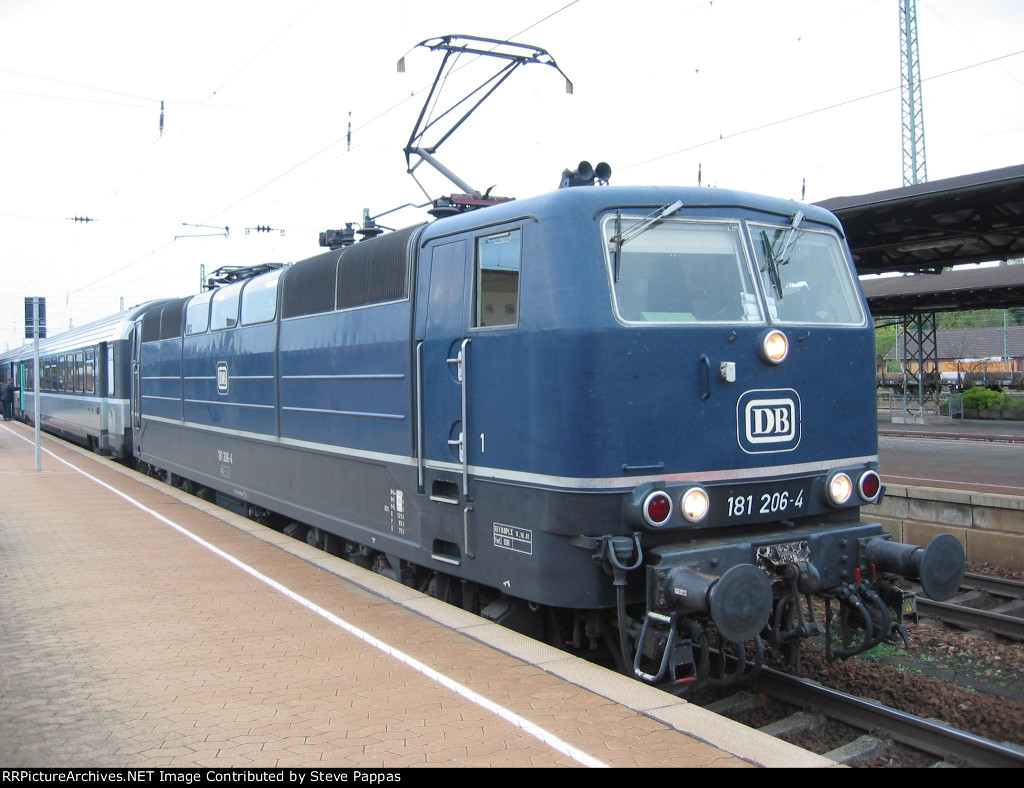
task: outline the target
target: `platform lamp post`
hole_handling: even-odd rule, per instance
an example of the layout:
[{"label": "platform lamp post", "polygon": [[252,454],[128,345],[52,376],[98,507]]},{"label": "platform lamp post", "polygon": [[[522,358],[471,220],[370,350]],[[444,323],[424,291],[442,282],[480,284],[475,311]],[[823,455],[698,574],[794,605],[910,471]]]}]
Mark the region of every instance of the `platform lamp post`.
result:
[{"label": "platform lamp post", "polygon": [[33,357],[34,432],[35,442],[35,469],[41,472],[40,399],[40,372],[39,339],[46,337],[45,298],[37,297],[25,297],[25,306],[26,339],[33,339],[34,348]]}]

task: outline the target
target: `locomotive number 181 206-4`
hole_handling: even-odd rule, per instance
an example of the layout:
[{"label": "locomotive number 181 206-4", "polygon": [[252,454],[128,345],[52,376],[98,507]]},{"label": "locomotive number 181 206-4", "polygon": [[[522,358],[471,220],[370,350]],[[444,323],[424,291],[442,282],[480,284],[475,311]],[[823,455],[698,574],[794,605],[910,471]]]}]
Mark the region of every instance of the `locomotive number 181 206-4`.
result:
[{"label": "locomotive number 181 206-4", "polygon": [[745,486],[739,490],[731,489],[724,500],[726,516],[730,522],[758,520],[768,517],[780,517],[795,516],[804,512],[807,507],[807,491],[804,485],[799,482],[785,484],[777,484]]}]

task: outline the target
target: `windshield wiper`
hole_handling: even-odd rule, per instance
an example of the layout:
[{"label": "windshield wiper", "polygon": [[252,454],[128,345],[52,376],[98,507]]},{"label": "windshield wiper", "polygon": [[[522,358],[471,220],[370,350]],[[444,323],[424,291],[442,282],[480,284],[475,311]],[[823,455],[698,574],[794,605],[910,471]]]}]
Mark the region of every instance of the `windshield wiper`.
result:
[{"label": "windshield wiper", "polygon": [[766,269],[779,301],[784,299],[783,288],[779,268],[789,263],[792,246],[795,240],[796,233],[804,217],[803,211],[797,211],[794,215],[783,243],[781,252],[776,255],[767,230],[762,231],[762,244],[766,260],[765,267],[762,271]]},{"label": "windshield wiper", "polygon": [[633,224],[624,231],[621,230],[621,209],[618,213],[616,221],[616,234],[608,240],[616,246],[615,255],[615,281],[618,281],[619,257],[624,244],[642,234],[656,224],[680,210],[684,205],[680,199],[671,204],[666,205]]}]

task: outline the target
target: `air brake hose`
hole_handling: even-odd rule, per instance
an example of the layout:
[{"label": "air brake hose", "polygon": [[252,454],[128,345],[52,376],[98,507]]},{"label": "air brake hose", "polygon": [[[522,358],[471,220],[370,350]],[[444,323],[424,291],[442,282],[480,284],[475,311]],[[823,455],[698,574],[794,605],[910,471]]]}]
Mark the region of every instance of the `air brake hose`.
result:
[{"label": "air brake hose", "polygon": [[[874,624],[870,614],[856,590],[850,586],[844,586],[841,590],[841,596],[846,597],[846,601],[857,613],[863,622],[865,634],[860,646],[850,649],[829,650],[831,654],[840,658],[847,658],[863,652],[869,648],[874,636]],[[839,599],[841,606],[843,600]]]},{"label": "air brake hose", "polygon": [[906,626],[892,616],[889,608],[881,597],[876,592],[872,592],[875,602],[883,612],[885,622],[884,633],[880,635],[875,645],[885,642],[892,644],[898,644],[901,640],[906,648],[910,649],[909,636]]},{"label": "air brake hose", "polygon": [[[643,558],[639,532],[635,533],[632,538],[636,548],[636,561],[630,566],[625,565],[619,557],[620,552],[625,561],[632,555],[633,549],[632,545],[626,537],[608,537],[601,541],[600,559],[611,566],[616,594],[617,619],[621,653],[624,667],[634,664],[628,653],[628,619],[626,609],[626,573],[641,566]],[[638,650],[641,644],[637,644]]]},{"label": "air brake hose", "polygon": [[[626,604],[625,597],[626,589],[624,585],[616,585],[616,591],[617,613],[617,620],[619,635],[619,644],[625,673],[633,663],[633,659],[629,655],[628,641]],[[637,648],[641,646],[638,643]]]},{"label": "air brake hose", "polygon": [[865,650],[869,649],[885,641],[890,635],[893,629],[895,622],[889,612],[888,608],[875,591],[866,588],[864,592],[864,597],[880,614],[878,621],[877,631],[870,644],[866,646]]}]

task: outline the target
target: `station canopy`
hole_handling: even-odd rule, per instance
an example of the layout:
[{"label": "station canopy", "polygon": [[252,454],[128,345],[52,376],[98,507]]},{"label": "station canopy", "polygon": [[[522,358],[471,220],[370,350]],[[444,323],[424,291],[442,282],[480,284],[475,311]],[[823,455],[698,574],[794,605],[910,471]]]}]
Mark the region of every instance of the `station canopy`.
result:
[{"label": "station canopy", "polygon": [[817,204],[836,214],[844,226],[859,275],[903,273],[921,275],[862,279],[862,285],[874,314],[898,315],[919,312],[1018,307],[1024,306],[1024,265],[951,271],[952,266],[1024,258],[1024,169],[1022,165],[858,196],[833,198]]},{"label": "station canopy", "polygon": [[1004,309],[1024,306],[1024,264],[945,272],[937,276],[930,275],[885,277],[862,279],[861,284],[874,315],[898,315],[922,312],[964,311],[995,308]]}]

